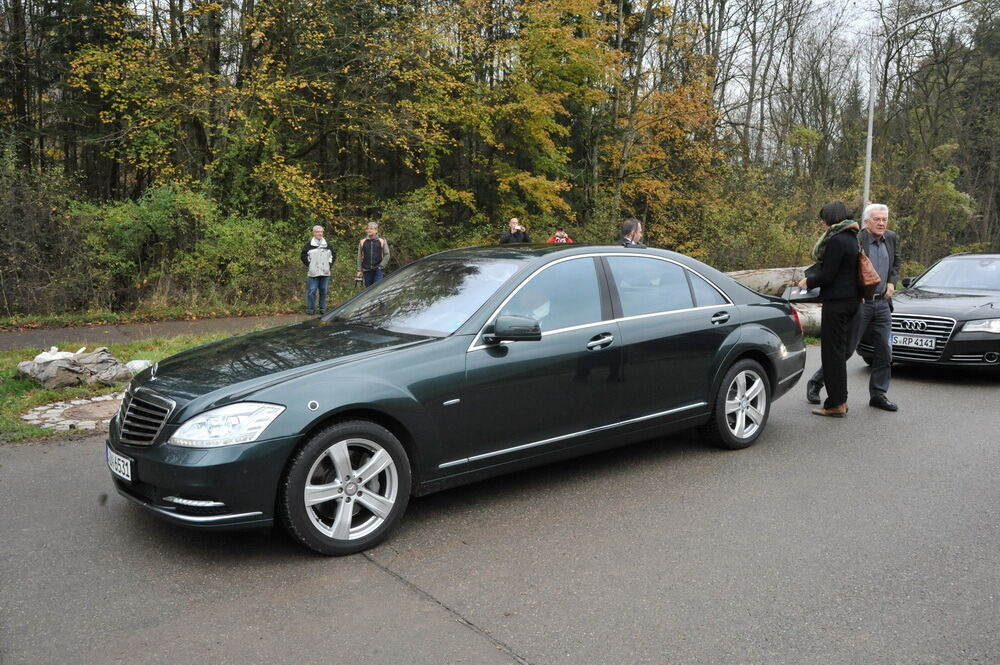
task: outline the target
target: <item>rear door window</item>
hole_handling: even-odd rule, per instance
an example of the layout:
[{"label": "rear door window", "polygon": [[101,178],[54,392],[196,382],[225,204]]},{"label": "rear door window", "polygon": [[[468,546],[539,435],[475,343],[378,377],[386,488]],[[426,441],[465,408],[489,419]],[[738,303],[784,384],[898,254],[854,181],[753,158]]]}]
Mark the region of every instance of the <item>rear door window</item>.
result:
[{"label": "rear door window", "polygon": [[718,290],[702,277],[691,271],[687,271],[695,298],[696,306],[716,306],[728,304],[728,301],[722,296]]},{"label": "rear door window", "polygon": [[606,257],[622,306],[623,316],[627,317],[662,312],[674,311],[693,307],[693,300],[684,268],[672,262],[645,257],[625,256]]}]

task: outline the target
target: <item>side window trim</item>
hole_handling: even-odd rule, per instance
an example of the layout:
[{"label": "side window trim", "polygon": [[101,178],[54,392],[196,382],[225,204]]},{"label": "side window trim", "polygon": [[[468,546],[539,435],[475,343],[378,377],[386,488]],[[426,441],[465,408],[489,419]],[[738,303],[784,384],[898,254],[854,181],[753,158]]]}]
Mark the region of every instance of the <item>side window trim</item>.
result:
[{"label": "side window trim", "polygon": [[593,256],[598,272],[598,277],[601,290],[602,316],[604,321],[611,320],[616,320],[621,318],[622,308],[617,289],[613,283],[613,278],[610,267],[607,261],[607,256]]},{"label": "side window trim", "polygon": [[696,308],[700,306],[695,291],[693,283],[692,274],[686,267],[683,267],[683,271],[685,276],[685,280],[687,284],[691,299],[692,307]]}]

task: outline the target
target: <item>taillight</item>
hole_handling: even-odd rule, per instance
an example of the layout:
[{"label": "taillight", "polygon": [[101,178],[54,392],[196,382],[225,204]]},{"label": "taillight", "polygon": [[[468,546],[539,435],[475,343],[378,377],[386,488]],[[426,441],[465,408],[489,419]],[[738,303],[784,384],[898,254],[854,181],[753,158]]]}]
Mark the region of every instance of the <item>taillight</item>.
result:
[{"label": "taillight", "polygon": [[791,306],[791,316],[800,334],[800,335],[804,335],[804,330],[800,318],[799,314],[797,310],[794,306]]}]

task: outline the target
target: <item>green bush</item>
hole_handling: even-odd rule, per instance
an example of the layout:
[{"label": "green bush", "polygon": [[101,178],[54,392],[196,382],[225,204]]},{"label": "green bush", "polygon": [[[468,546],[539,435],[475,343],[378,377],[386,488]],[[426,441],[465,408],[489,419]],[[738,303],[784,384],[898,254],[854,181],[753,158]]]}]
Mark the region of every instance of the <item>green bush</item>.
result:
[{"label": "green bush", "polygon": [[93,278],[89,251],[85,242],[85,234],[67,214],[75,189],[75,183],[64,175],[61,170],[49,169],[38,172],[15,169],[8,161],[0,162],[0,303],[6,316],[29,312],[67,311],[85,308],[100,297],[103,285]]},{"label": "green bush", "polygon": [[171,266],[175,281],[173,287],[179,296],[193,302],[216,302],[236,304],[249,304],[285,302],[297,296],[304,274],[299,258],[300,247],[307,237],[300,229],[298,233],[286,223],[272,222],[258,218],[231,215],[209,222],[196,246],[189,252],[179,255]]}]

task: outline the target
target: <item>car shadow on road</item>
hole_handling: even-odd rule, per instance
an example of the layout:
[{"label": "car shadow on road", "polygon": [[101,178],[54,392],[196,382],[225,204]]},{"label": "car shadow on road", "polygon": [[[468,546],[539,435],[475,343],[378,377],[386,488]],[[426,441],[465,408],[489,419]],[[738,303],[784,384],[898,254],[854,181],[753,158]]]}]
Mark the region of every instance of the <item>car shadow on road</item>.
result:
[{"label": "car shadow on road", "polygon": [[959,383],[965,387],[984,387],[995,388],[1000,382],[1000,368],[935,366],[930,366],[902,363],[892,363],[892,374],[894,379],[910,379],[926,383],[947,384],[954,384]]},{"label": "car shadow on road", "polygon": [[686,430],[667,436],[662,436],[616,448],[591,453],[568,460],[556,461],[522,471],[501,475],[422,497],[412,499],[404,523],[408,519],[413,522],[475,503],[481,506],[485,503],[506,501],[510,496],[563,489],[571,492],[586,491],[597,483],[602,487],[623,482],[640,471],[659,468],[669,469],[680,459],[708,458],[733,453],[712,447],[696,430]]},{"label": "car shadow on road", "polygon": [[[669,469],[681,459],[695,460],[733,453],[714,448],[693,429],[567,460],[554,462],[516,473],[510,473],[421,497],[412,498],[400,530],[421,529],[421,524],[454,515],[474,503],[479,509],[490,510],[490,503],[499,506],[513,497],[541,492],[589,492],[592,485],[624,482],[632,474],[659,468]],[[157,519],[138,506],[123,501],[113,507],[114,539],[121,540],[122,533],[138,549],[155,548],[162,557],[190,564],[266,566],[270,564],[322,560],[321,556],[314,554],[291,539],[281,527],[244,531],[205,531],[185,528]]]},{"label": "car shadow on road", "polygon": [[123,501],[115,509],[115,531],[120,534],[125,533],[137,546],[154,547],[161,556],[168,559],[180,559],[188,563],[257,565],[296,558],[315,558],[309,551],[299,546],[279,528],[266,528],[246,530],[219,531],[191,529],[169,523],[149,514],[145,509]]}]

